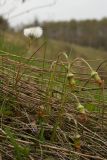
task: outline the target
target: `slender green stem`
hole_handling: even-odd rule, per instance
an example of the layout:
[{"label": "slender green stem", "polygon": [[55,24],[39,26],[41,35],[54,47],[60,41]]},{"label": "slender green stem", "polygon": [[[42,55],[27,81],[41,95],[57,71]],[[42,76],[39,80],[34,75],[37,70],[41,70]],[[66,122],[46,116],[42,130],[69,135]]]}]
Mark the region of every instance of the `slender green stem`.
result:
[{"label": "slender green stem", "polygon": [[[50,68],[51,68],[52,71],[50,77],[47,90],[47,94],[48,98],[47,96],[48,100],[51,98],[52,94],[52,90],[54,83],[53,82],[55,77],[55,73],[57,66],[58,63],[61,56],[63,55],[66,59],[69,64],[70,64],[69,61],[69,59],[66,53],[60,53],[58,56],[56,61],[52,61],[54,62],[52,63]],[[46,107],[48,108],[45,110],[47,110],[47,114],[51,113],[50,112],[50,107]]]},{"label": "slender green stem", "polygon": [[66,97],[66,92],[67,86],[66,88],[67,79],[66,77],[65,82],[63,86],[63,92],[64,94],[62,96],[61,103],[60,112],[58,113],[58,117],[55,124],[54,125],[51,138],[51,142],[53,142],[55,138],[57,129],[61,122],[62,116],[62,115],[64,112],[64,104]]},{"label": "slender green stem", "polygon": [[91,72],[93,71],[93,69],[85,59],[81,58],[77,58],[73,60],[70,65],[70,70],[71,68],[75,62],[79,60],[82,61],[87,65]]},{"label": "slender green stem", "polygon": [[[43,71],[44,71],[44,68],[45,68],[46,50],[47,50],[47,40],[45,46],[44,46],[44,54],[43,54],[43,65],[42,65]],[[42,74],[42,82],[44,77],[44,74]],[[42,88],[42,85],[41,85],[41,88]],[[43,72],[44,73],[44,72]]]},{"label": "slender green stem", "polygon": [[[62,94],[61,103],[60,111],[58,115],[58,117],[55,124],[54,125],[52,134],[51,139],[52,143],[54,141],[56,134],[57,129],[58,127],[61,123],[62,115],[64,112],[64,104],[66,99],[67,87],[67,78],[65,74],[65,80],[63,86],[63,91],[61,91],[65,94]],[[63,53],[58,56],[59,57],[63,55],[66,59],[68,64],[68,70],[70,65],[69,59],[66,53]]]},{"label": "slender green stem", "polygon": [[53,69],[53,71],[51,71],[50,79],[49,79],[47,91],[46,102],[45,107],[46,105],[46,110],[48,116],[50,114],[51,110],[50,104],[47,104],[47,99],[48,101],[49,102],[52,95],[53,81],[54,81],[56,66],[57,68],[57,61],[54,61],[51,66],[51,69]]},{"label": "slender green stem", "polygon": [[80,102],[76,95],[72,93],[70,93],[76,100],[78,105],[79,103],[80,105]]}]

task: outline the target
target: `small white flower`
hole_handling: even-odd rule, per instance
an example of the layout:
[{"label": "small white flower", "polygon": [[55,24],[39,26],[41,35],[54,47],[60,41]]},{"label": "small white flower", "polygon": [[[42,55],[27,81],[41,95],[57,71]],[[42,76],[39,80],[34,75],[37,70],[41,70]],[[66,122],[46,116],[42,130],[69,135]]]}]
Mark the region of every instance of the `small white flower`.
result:
[{"label": "small white flower", "polygon": [[43,29],[41,27],[37,26],[38,27],[25,28],[24,31],[24,35],[27,37],[31,37],[40,38],[43,34]]}]

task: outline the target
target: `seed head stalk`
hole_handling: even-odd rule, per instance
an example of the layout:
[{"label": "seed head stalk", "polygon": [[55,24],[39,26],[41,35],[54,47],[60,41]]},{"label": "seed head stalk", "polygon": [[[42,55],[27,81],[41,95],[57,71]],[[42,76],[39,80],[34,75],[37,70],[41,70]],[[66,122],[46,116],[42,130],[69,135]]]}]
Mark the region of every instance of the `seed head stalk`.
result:
[{"label": "seed head stalk", "polygon": [[71,62],[69,70],[70,68],[71,70],[71,68],[76,61],[81,60],[82,61],[87,65],[91,72],[93,71],[93,69],[85,59],[81,58],[77,58],[75,59]]},{"label": "seed head stalk", "polygon": [[[47,95],[46,100],[47,98],[49,102],[50,100],[50,99],[52,95],[52,91],[54,84],[53,82],[55,77],[55,72],[57,68],[57,65],[61,56],[64,56],[67,61],[68,64],[70,64],[69,61],[69,59],[66,53],[60,53],[58,56],[56,61],[52,61],[54,62],[52,63],[50,68],[51,68],[52,71],[50,77],[48,84],[47,93]],[[47,115],[49,115],[51,111],[51,108],[49,104],[48,105],[47,107],[46,105],[46,109]]]},{"label": "seed head stalk", "polygon": [[[67,84],[66,86],[67,82],[67,77],[65,78],[65,82],[63,86],[63,93],[61,101],[60,113],[59,111],[58,117],[55,124],[54,125],[52,134],[51,138],[51,142],[53,142],[55,138],[58,126],[61,125],[62,120],[62,116],[64,113],[64,104],[66,100],[67,94]],[[78,107],[80,104],[79,100],[75,94],[71,93],[72,96],[76,99],[77,105]],[[76,134],[78,131],[77,122],[76,124],[75,122],[76,126]]]},{"label": "seed head stalk", "polygon": [[[57,129],[58,127],[61,123],[62,116],[64,112],[64,104],[66,99],[67,85],[67,78],[65,74],[65,78],[62,91],[63,93],[61,99],[61,103],[60,110],[58,114],[58,117],[54,125],[51,138],[51,142],[53,142],[55,138]],[[66,53],[62,53],[58,55],[58,59],[62,56],[64,56],[67,61],[68,65],[68,68],[70,64],[69,59]]]}]

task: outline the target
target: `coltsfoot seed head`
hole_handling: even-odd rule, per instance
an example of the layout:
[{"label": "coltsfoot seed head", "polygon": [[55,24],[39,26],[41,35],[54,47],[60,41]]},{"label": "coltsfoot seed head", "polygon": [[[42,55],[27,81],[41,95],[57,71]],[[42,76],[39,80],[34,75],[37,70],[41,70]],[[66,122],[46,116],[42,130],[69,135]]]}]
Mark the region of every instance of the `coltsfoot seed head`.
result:
[{"label": "coltsfoot seed head", "polygon": [[38,39],[39,38],[43,35],[43,29],[39,26],[35,27],[27,28],[24,29],[24,35],[27,37],[33,37]]}]

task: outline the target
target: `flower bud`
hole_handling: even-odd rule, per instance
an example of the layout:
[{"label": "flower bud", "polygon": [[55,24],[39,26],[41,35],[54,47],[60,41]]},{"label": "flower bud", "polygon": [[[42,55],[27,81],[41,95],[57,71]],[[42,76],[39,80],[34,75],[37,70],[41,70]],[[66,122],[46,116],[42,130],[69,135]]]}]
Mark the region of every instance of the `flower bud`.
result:
[{"label": "flower bud", "polygon": [[76,134],[75,138],[78,139],[80,139],[81,136],[78,134]]},{"label": "flower bud", "polygon": [[44,108],[44,106],[40,106],[37,112],[38,117],[44,117],[45,113]]},{"label": "flower bud", "polygon": [[74,74],[72,73],[68,73],[67,76],[68,79],[72,78],[73,76],[74,78]]},{"label": "flower bud", "polygon": [[95,79],[96,82],[100,85],[104,84],[103,83],[103,82],[100,77],[96,71],[92,71],[91,73],[91,77]]},{"label": "flower bud", "polygon": [[86,111],[84,107],[84,106],[79,103],[77,107],[77,109],[79,112],[77,116],[77,120],[81,123],[83,123],[87,122],[87,118]]},{"label": "flower bud", "polygon": [[71,87],[75,87],[76,83],[75,79],[74,78],[74,74],[70,73],[68,73],[67,76],[67,78]]},{"label": "flower bud", "polygon": [[75,149],[79,151],[81,148],[81,137],[78,133],[76,136],[75,134],[74,141],[74,145]]},{"label": "flower bud", "polygon": [[79,103],[77,107],[77,110],[80,112],[78,113],[82,113],[85,114],[85,110],[84,106]]}]

